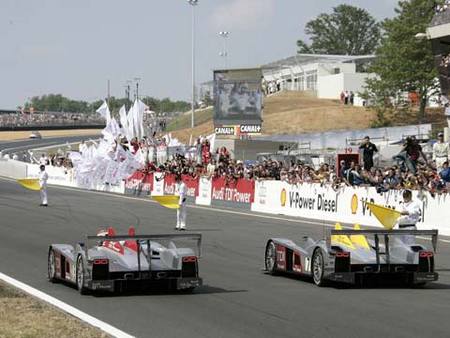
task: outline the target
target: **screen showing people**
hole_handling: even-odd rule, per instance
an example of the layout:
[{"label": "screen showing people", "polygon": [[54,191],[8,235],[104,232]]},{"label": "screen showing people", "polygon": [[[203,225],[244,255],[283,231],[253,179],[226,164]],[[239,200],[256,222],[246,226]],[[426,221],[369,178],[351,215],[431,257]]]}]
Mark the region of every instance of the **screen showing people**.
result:
[{"label": "screen showing people", "polygon": [[220,123],[226,123],[232,121],[261,121],[262,99],[262,94],[260,80],[260,75],[255,70],[241,71],[219,71],[215,72],[215,115],[214,113],[215,124]]}]

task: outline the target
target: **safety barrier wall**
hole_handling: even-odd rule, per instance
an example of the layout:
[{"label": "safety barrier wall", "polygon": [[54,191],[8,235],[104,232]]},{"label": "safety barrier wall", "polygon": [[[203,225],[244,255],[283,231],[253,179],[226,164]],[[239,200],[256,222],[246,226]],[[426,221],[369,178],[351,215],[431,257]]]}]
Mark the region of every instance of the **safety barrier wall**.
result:
[{"label": "safety barrier wall", "polygon": [[[25,178],[37,178],[40,170],[38,164],[32,164],[8,159],[10,160],[0,160],[0,176],[16,179]],[[73,175],[73,170],[66,170],[61,167],[46,166],[46,171],[49,177],[48,180],[48,184],[72,187],[81,188],[77,183]],[[89,189],[99,191],[111,192],[125,194],[125,182],[123,182],[119,185],[99,184]]]},{"label": "safety barrier wall", "polygon": [[26,163],[9,159],[10,160],[2,159],[0,157],[0,176],[10,177],[13,178],[17,179],[22,178],[26,178],[27,176],[27,171],[28,167]]},{"label": "safety barrier wall", "polygon": [[[383,193],[378,193],[374,187],[342,187],[336,190],[320,184],[305,184],[293,185],[278,181],[261,181],[256,183],[254,202],[251,207],[252,211],[313,219],[319,221],[329,221],[380,227],[381,225],[368,209],[367,202],[379,204],[395,209],[399,209],[402,200],[401,191],[393,190]],[[414,192],[414,198],[420,199],[422,206],[422,220],[417,226],[421,229],[438,229],[442,235],[450,235],[450,196],[446,194],[433,196],[427,192]]]},{"label": "safety barrier wall", "polygon": [[[71,171],[67,172],[65,169],[60,167],[46,166],[46,171],[49,177],[48,182],[49,184],[58,185],[64,186],[77,187],[77,185],[74,179]],[[28,168],[27,173],[27,177],[34,178],[38,178],[40,170],[38,164],[27,164]]]},{"label": "safety barrier wall", "polygon": [[[215,205],[244,208],[250,209],[253,201],[255,182],[243,179],[237,180],[228,180],[223,177],[213,179],[205,177],[200,177],[194,178],[188,175],[182,175],[182,179],[187,187],[187,194],[190,201],[200,205]],[[125,193],[136,196],[157,195],[171,195],[177,193],[176,188],[175,175],[171,174],[155,173],[147,173],[137,172],[125,181]]]}]

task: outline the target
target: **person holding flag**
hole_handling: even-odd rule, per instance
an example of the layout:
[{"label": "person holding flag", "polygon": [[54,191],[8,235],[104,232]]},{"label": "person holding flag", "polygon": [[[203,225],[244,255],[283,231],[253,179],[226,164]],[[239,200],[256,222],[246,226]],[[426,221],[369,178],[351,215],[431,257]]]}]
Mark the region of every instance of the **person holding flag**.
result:
[{"label": "person holding flag", "polygon": [[40,165],[39,180],[40,192],[41,202],[40,206],[44,206],[47,207],[48,205],[47,186],[48,175],[46,171],[45,170],[45,165]]},{"label": "person holding flag", "polygon": [[[417,230],[416,224],[419,222],[421,215],[421,210],[419,202],[412,200],[412,192],[409,190],[405,190],[403,193],[403,202],[399,210],[401,215],[396,222],[400,230]],[[405,235],[400,237],[405,245],[412,245],[415,241],[415,237],[411,235]]]},{"label": "person holding flag", "polygon": [[184,182],[182,181],[181,174],[177,174],[176,177],[176,188],[178,192],[179,198],[179,207],[177,210],[177,224],[175,228],[175,230],[179,230],[183,231],[186,230],[186,206],[187,188]]}]

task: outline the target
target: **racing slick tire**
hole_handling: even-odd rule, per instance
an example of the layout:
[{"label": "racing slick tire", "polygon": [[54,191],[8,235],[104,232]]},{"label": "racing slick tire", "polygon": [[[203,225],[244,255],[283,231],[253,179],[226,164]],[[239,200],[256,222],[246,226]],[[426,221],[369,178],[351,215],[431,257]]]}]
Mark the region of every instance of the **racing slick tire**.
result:
[{"label": "racing slick tire", "polygon": [[88,289],[84,286],[85,278],[85,270],[83,257],[81,255],[77,257],[76,272],[76,282],[77,288],[80,294],[84,295],[88,294]]},{"label": "racing slick tire", "polygon": [[55,253],[53,249],[54,248],[50,248],[48,254],[48,279],[51,283],[55,283],[58,281],[56,277],[56,264]]},{"label": "racing slick tire", "polygon": [[326,286],[328,281],[324,279],[324,260],[322,250],[318,247],[314,252],[312,260],[312,275],[314,284],[320,287]]},{"label": "racing slick tire", "polygon": [[267,244],[265,252],[265,268],[266,270],[269,274],[274,275],[277,273],[276,252],[276,247],[273,241],[269,241]]}]

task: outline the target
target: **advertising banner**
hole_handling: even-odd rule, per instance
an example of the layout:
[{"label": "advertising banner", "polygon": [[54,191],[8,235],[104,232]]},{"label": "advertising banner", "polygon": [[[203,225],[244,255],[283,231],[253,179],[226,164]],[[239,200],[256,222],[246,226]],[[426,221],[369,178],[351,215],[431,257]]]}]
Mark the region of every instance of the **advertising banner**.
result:
[{"label": "advertising banner", "polygon": [[206,177],[200,177],[199,182],[198,194],[195,203],[198,205],[203,205],[207,206],[211,205],[212,191],[212,181],[210,178]]},{"label": "advertising banner", "polygon": [[261,124],[241,124],[243,125],[229,126],[216,126],[214,130],[215,134],[221,136],[231,136],[254,135],[260,135],[262,130],[262,128]]},{"label": "advertising banner", "polygon": [[[328,186],[323,186],[319,184],[307,184],[291,185],[285,182],[275,181],[258,181],[255,187],[255,200],[252,206],[251,211],[292,216],[332,222],[338,222],[378,227],[382,226],[372,214],[368,207],[367,202],[378,204],[389,208],[398,210],[402,202],[402,190],[393,190],[379,194],[374,187],[342,187],[336,190]],[[422,214],[421,221],[418,225],[420,229],[438,229],[442,235],[450,235],[450,224],[446,221],[450,215],[450,198],[448,194],[433,196],[428,193],[420,193],[416,191],[412,193],[415,199],[420,199],[422,206]]]},{"label": "advertising banner", "polygon": [[[188,175],[182,175],[182,179],[185,184],[187,188],[187,195],[190,197],[196,197],[198,192],[199,179],[197,178],[192,178],[192,176]],[[164,193],[165,195],[169,195],[178,194],[176,187],[176,178],[174,174],[166,174],[164,178]]]},{"label": "advertising banner", "polygon": [[150,195],[153,185],[153,173],[144,173],[140,171],[136,171],[132,176],[125,180],[125,193],[134,195],[139,196],[142,194],[145,195]]},{"label": "advertising banner", "polygon": [[164,174],[160,172],[155,172],[153,176],[153,185],[151,195],[160,196],[160,195],[164,195]]},{"label": "advertising banner", "polygon": [[189,197],[194,197],[198,196],[199,186],[199,178],[193,178],[192,176],[188,175],[182,175],[182,179],[183,181],[186,185],[187,189],[187,193]]},{"label": "advertising banner", "polygon": [[224,177],[219,177],[221,178],[212,179],[212,200],[216,200],[229,202],[242,203],[246,203],[248,204],[253,203],[254,197],[254,193],[255,181],[243,179],[235,180],[228,180]]}]

